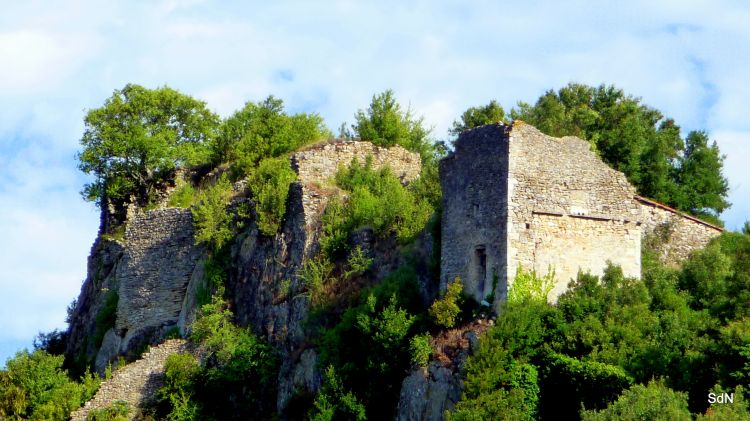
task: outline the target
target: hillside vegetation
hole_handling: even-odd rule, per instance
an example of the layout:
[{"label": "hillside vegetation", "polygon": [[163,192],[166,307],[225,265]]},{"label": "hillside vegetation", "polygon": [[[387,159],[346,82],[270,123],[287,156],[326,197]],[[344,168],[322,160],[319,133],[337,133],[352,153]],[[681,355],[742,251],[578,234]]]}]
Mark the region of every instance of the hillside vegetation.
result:
[{"label": "hillside vegetation", "polygon": [[[282,101],[271,96],[261,102],[250,102],[225,120],[210,112],[204,103],[167,87],[152,89],[129,84],[86,115],[79,168],[94,178],[84,187],[83,196],[116,213],[118,219],[105,235],[120,234],[127,206],[150,208],[166,198],[167,205],[192,209],[196,242],[206,246],[205,283],[197,295],[201,308],[189,338],[206,349],[205,359],[179,354],[167,359],[164,385],[153,407],[140,409],[143,418],[176,420],[289,419],[341,420],[393,419],[402,382],[411,369],[427,366],[433,357],[432,337],[488,315],[488,309],[463,295],[460,278],[427,303],[420,294],[420,284],[438,285],[441,200],[437,163],[448,151],[447,142],[437,142],[420,118],[400,106],[391,90],[373,96],[370,106],[355,113],[353,124],[340,128],[340,137],[367,140],[381,146],[401,146],[421,156],[422,174],[406,186],[387,167],[375,170],[369,160],[340,168],[329,187],[337,192],[323,212],[319,255],[305,262],[294,281],[285,279],[283,294],[303,294],[309,300],[308,345],[318,352],[322,386],[314,396],[294,396],[285,414],[276,413],[276,385],[281,362],[278,351],[247,326],[236,326],[229,295],[232,243],[254,214],[260,236],[275,237],[284,222],[287,193],[296,176],[289,163],[290,152],[333,136],[317,113],[287,114]],[[746,404],[750,392],[750,224],[743,233],[724,233],[677,269],[663,266],[648,249],[643,252],[643,281],[624,277],[619,267],[609,267],[601,279],[581,272],[555,306],[547,303],[543,276],[521,271],[501,313],[465,365],[463,396],[448,419],[693,419],[750,419]],[[553,136],[574,135],[587,139],[605,162],[625,173],[641,194],[713,222],[729,206],[721,152],[704,131],[690,132],[684,139],[676,122],[614,87],[571,85],[544,94],[534,105],[520,103],[507,114],[498,102],[467,109],[453,124],[452,134],[484,124],[520,118]],[[93,395],[100,380],[59,356],[62,333],[42,334],[35,352],[20,351],[0,373],[0,419],[61,419]],[[376,276],[375,258],[350,242],[350,234],[365,229],[397,259],[399,266],[383,276]],[[735,404],[708,407],[708,392],[734,392]],[[95,419],[120,419],[134,407],[95,412]],[[238,180],[251,200],[232,203]],[[432,240],[432,255],[425,255],[418,245],[427,237]],[[178,177],[178,170],[187,170],[198,177]]]}]

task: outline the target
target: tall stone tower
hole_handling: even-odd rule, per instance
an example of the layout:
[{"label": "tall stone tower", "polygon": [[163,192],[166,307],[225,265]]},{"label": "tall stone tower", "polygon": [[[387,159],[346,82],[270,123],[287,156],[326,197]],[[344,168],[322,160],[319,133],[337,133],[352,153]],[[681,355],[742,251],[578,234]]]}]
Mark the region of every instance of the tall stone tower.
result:
[{"label": "tall stone tower", "polygon": [[621,173],[610,168],[591,151],[589,143],[576,137],[553,138],[522,122],[509,125],[496,124],[479,127],[462,133],[456,143],[454,152],[440,162],[440,175],[443,192],[443,203],[441,267],[441,288],[458,276],[464,282],[465,292],[479,301],[491,294],[495,285],[495,308],[505,299],[518,267],[535,270],[542,275],[554,268],[556,282],[550,298],[556,299],[580,270],[601,274],[608,261],[620,265],[627,276],[640,276],[641,206],[635,198],[635,190]]}]

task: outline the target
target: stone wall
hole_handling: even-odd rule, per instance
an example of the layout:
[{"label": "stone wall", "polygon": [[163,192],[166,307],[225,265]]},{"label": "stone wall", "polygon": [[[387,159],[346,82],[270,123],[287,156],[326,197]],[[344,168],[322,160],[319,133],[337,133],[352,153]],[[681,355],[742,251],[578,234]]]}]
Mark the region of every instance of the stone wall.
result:
[{"label": "stone wall", "polygon": [[299,179],[305,183],[312,183],[325,184],[335,176],[336,172],[341,165],[348,166],[355,157],[363,165],[368,156],[372,157],[373,168],[379,169],[384,166],[389,166],[396,176],[407,182],[418,177],[421,169],[421,161],[418,154],[410,152],[399,146],[395,146],[387,148],[376,146],[369,142],[357,141],[335,140],[313,145],[302,151],[294,153],[292,157],[292,167],[297,173]]},{"label": "stone wall", "polygon": [[202,249],[194,245],[192,215],[190,209],[168,208],[133,214],[127,222],[124,241],[124,251],[119,261],[114,275],[118,283],[117,290],[119,297],[114,328],[106,332],[95,361],[95,366],[99,372],[119,355],[126,354],[161,339],[168,330],[174,328],[184,328],[185,321],[191,319],[187,313],[194,311],[192,306],[184,306],[187,296],[188,286],[192,281],[194,285],[202,281],[202,265],[198,264],[203,255]]},{"label": "stone wall", "polygon": [[555,286],[550,298],[554,299],[565,290],[570,280],[576,277],[579,270],[590,271],[598,276],[602,273],[607,261],[620,265],[627,276],[640,276],[640,252],[641,230],[637,222],[641,209],[634,199],[635,191],[623,174],[609,167],[592,152],[588,142],[574,137],[553,138],[524,123],[517,122],[512,125],[509,138],[510,147],[508,241],[508,284],[512,282],[518,266],[536,270],[538,274],[546,274],[551,266],[555,271]]},{"label": "stone wall", "polygon": [[[488,125],[461,134],[455,145],[455,152],[440,162],[440,176],[443,195],[441,268],[441,288],[458,276],[463,280],[465,292],[480,301],[492,292],[492,277],[495,272],[501,280],[505,278],[507,256],[505,234],[507,215],[508,133],[504,125]],[[504,298],[505,290],[504,285],[498,285],[497,298]]]},{"label": "stone wall", "polygon": [[676,210],[648,199],[636,196],[636,200],[641,205],[641,214],[640,219],[643,225],[644,232],[651,235],[651,239],[659,254],[660,259],[670,265],[675,265],[687,258],[692,251],[702,248],[713,238],[719,235],[723,230],[721,228],[681,213]]},{"label": "stone wall", "polygon": [[200,359],[200,353],[184,340],[168,340],[162,344],[149,350],[138,361],[116,370],[111,378],[102,383],[99,389],[92,399],[71,414],[69,419],[76,421],[85,420],[92,410],[106,408],[118,401],[126,402],[131,411],[130,418],[137,419],[139,407],[156,397],[156,392],[163,385],[164,364],[168,356],[177,353],[190,353]]}]

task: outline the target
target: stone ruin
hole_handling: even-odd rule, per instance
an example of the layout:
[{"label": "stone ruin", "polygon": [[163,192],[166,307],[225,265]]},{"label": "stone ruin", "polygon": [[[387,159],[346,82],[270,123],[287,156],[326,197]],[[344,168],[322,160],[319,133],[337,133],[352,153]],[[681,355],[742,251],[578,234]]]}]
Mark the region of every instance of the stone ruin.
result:
[{"label": "stone ruin", "polygon": [[505,298],[519,267],[544,275],[554,269],[555,283],[549,298],[555,300],[580,271],[601,275],[608,262],[621,266],[625,276],[641,277],[641,249],[645,238],[658,232],[664,237],[658,252],[665,262],[675,264],[686,258],[691,251],[702,247],[722,229],[640,196],[622,173],[610,168],[592,151],[588,142],[575,137],[553,138],[522,122],[516,122],[511,125],[496,124],[483,126],[461,133],[455,145],[455,150],[439,164],[443,198],[441,273],[441,289],[458,276],[462,279],[466,293],[480,301],[494,293],[496,310]]}]

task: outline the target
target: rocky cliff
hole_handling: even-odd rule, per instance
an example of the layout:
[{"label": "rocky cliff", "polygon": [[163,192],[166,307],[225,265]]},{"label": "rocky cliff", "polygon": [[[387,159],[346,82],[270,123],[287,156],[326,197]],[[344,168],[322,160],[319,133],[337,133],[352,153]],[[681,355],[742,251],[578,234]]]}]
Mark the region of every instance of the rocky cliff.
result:
[{"label": "rocky cliff", "polygon": [[[128,209],[122,237],[110,233],[99,236],[93,245],[88,262],[88,275],[70,315],[66,356],[80,367],[91,364],[100,372],[120,356],[133,361],[150,345],[161,343],[170,335],[185,334],[195,316],[198,291],[204,283],[204,264],[208,253],[194,243],[192,212],[188,209],[162,207],[151,210]],[[354,158],[363,163],[370,159],[374,168],[388,166],[405,184],[419,176],[420,157],[399,147],[381,148],[365,142],[347,141],[330,141],[309,147],[289,158],[299,178],[290,188],[284,220],[278,233],[273,236],[262,235],[258,230],[253,214],[232,242],[227,291],[237,322],[244,326],[250,326],[278,350],[282,363],[279,373],[277,407],[282,412],[294,395],[313,395],[321,383],[316,352],[309,344],[304,325],[310,304],[296,273],[305,261],[318,254],[322,212],[335,189],[327,187],[338,168],[350,164]],[[375,256],[384,272],[397,263],[391,256]],[[365,232],[358,238],[375,252],[376,247]],[[234,201],[249,201],[241,191]],[[113,221],[112,217],[103,214],[102,221]],[[111,227],[103,227],[102,231],[116,231]]]}]

